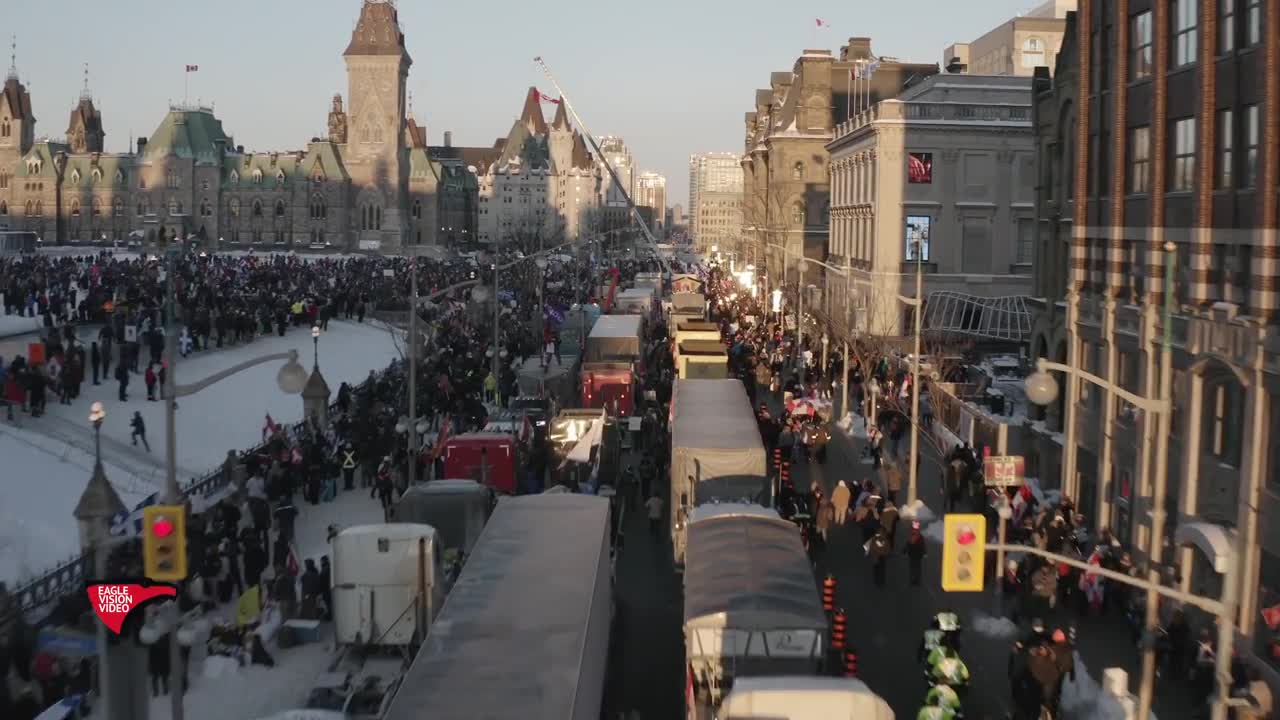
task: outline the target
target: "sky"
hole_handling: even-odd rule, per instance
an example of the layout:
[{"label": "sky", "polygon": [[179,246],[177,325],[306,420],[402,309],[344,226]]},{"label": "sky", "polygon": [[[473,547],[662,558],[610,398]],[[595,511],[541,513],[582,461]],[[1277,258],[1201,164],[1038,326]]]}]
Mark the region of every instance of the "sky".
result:
[{"label": "sky", "polygon": [[[541,54],[592,133],[623,137],[641,171],[656,171],[668,179],[668,204],[687,204],[689,154],[697,152],[742,152],[743,114],[751,108],[756,87],[767,86],[770,71],[789,70],[806,47],[838,49],[849,36],[871,36],[875,53],[917,62],[939,62],[947,44],[970,41],[1037,3],[1033,0],[883,0],[876,2],[841,0],[682,0],[519,2],[512,0],[445,2],[399,0],[399,14],[413,64],[408,80],[416,121],[427,126],[430,144],[440,144],[444,130],[452,130],[454,145],[489,145],[511,129],[530,85],[554,95],[553,87],[531,59]],[[84,84],[84,65],[88,62],[89,84],[104,120],[108,152],[127,151],[130,138],[151,135],[172,102],[212,103],[226,130],[247,150],[301,150],[311,137],[325,135],[331,97],[348,89],[342,56],[364,0],[122,0],[116,4],[87,0],[8,1],[1,32],[16,36],[18,73],[31,91],[39,136],[61,137]],[[831,28],[818,31],[814,18],[822,18]],[[200,67],[188,76],[185,65]]]}]

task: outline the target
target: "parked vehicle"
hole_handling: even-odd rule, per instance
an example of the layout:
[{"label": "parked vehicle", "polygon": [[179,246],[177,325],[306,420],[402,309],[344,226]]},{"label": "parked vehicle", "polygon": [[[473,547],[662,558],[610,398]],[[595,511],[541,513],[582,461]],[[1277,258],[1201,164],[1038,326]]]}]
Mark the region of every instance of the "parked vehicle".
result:
[{"label": "parked vehicle", "polygon": [[720,707],[720,716],[743,720],[894,720],[895,714],[885,700],[870,690],[862,681],[852,678],[797,676],[779,676],[775,677],[748,677],[735,680],[733,688]]},{"label": "parked vehicle", "polygon": [[634,363],[640,360],[644,333],[644,318],[636,315],[606,315],[599,318],[592,329],[587,341],[585,361],[590,362],[627,362]]},{"label": "parked vehicle", "polygon": [[445,478],[470,479],[503,494],[515,494],[517,490],[516,468],[520,466],[519,459],[519,440],[506,433],[481,433],[465,433],[451,437],[445,442]]},{"label": "parked vehicle", "polygon": [[580,405],[584,408],[604,408],[614,417],[627,417],[633,413],[635,400],[634,373],[632,364],[627,362],[590,362],[583,365],[581,373],[581,388]]}]

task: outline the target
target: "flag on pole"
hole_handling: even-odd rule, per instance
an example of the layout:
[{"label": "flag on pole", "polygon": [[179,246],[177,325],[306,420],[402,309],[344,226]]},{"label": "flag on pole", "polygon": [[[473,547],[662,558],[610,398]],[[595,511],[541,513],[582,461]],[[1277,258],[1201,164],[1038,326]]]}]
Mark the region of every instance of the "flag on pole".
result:
[{"label": "flag on pole", "polygon": [[269,436],[274,435],[278,428],[277,425],[269,414],[267,414],[262,432],[264,442]]},{"label": "flag on pole", "polygon": [[541,101],[551,103],[557,105],[561,104],[561,99],[554,98],[540,91],[539,90],[539,94]]},{"label": "flag on pole", "polygon": [[831,26],[823,19],[819,18],[815,18],[816,26],[820,28],[827,27],[829,28]]},{"label": "flag on pole", "polygon": [[198,65],[191,65],[189,64],[185,66],[185,72],[189,73],[198,71]]}]

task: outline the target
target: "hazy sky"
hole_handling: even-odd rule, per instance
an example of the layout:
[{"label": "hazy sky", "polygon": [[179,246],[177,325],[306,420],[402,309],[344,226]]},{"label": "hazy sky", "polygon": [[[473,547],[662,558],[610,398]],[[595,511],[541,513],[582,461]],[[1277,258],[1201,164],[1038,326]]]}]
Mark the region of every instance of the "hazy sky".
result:
[{"label": "hazy sky", "polygon": [[[876,53],[913,61],[938,62],[946,44],[971,40],[1033,4],[1032,0],[882,0],[875,2],[816,0],[642,0],[630,2],[552,2],[399,0],[400,16],[413,62],[409,78],[417,120],[426,125],[433,145],[450,129],[457,145],[488,145],[508,132],[531,84],[552,95],[553,89],[531,59],[542,54],[593,133],[623,136],[641,170],[654,170],[668,177],[668,202],[687,204],[687,162],[690,152],[742,150],[742,116],[771,71],[788,69],[806,47],[838,48],[848,36],[870,36]],[[126,151],[129,137],[149,135],[162,119],[169,103],[183,101],[185,64],[200,66],[190,77],[190,101],[214,102],[217,115],[237,143],[254,150],[300,150],[312,136],[324,135],[331,95],[348,90],[342,56],[363,0],[121,0],[109,3],[86,0],[6,0],[0,32],[16,34],[18,70],[32,92],[38,135],[61,137],[83,84],[83,64],[89,63],[90,84],[103,115],[109,151]],[[833,27],[816,32],[815,17],[824,18]]]}]

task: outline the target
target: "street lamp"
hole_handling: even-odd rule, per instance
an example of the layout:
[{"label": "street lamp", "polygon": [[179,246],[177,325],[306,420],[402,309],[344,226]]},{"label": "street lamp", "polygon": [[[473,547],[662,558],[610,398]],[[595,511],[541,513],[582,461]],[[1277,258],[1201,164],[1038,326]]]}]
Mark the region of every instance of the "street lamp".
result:
[{"label": "street lamp", "polygon": [[546,256],[537,256],[534,261],[537,268],[537,308],[534,314],[535,334],[535,339],[539,344],[540,349],[538,353],[541,367],[545,367],[547,360],[545,350],[545,336],[546,314],[543,296],[546,279],[546,270],[548,263]]},{"label": "street lamp", "polygon": [[[95,464],[89,481],[77,504],[73,514],[77,522],[81,548],[94,559],[94,579],[99,582],[106,582],[108,573],[108,547],[110,523],[112,518],[128,510],[106,476],[101,460],[99,434],[106,415],[102,402],[93,402],[88,419],[94,426],[95,440]],[[97,626],[96,639],[99,699],[107,716],[111,712],[108,697],[110,687],[107,630],[105,624],[100,622]]]},{"label": "street lamp", "polygon": [[321,332],[320,326],[313,326],[311,329],[311,336],[313,340],[313,367],[318,369],[318,342]]}]

